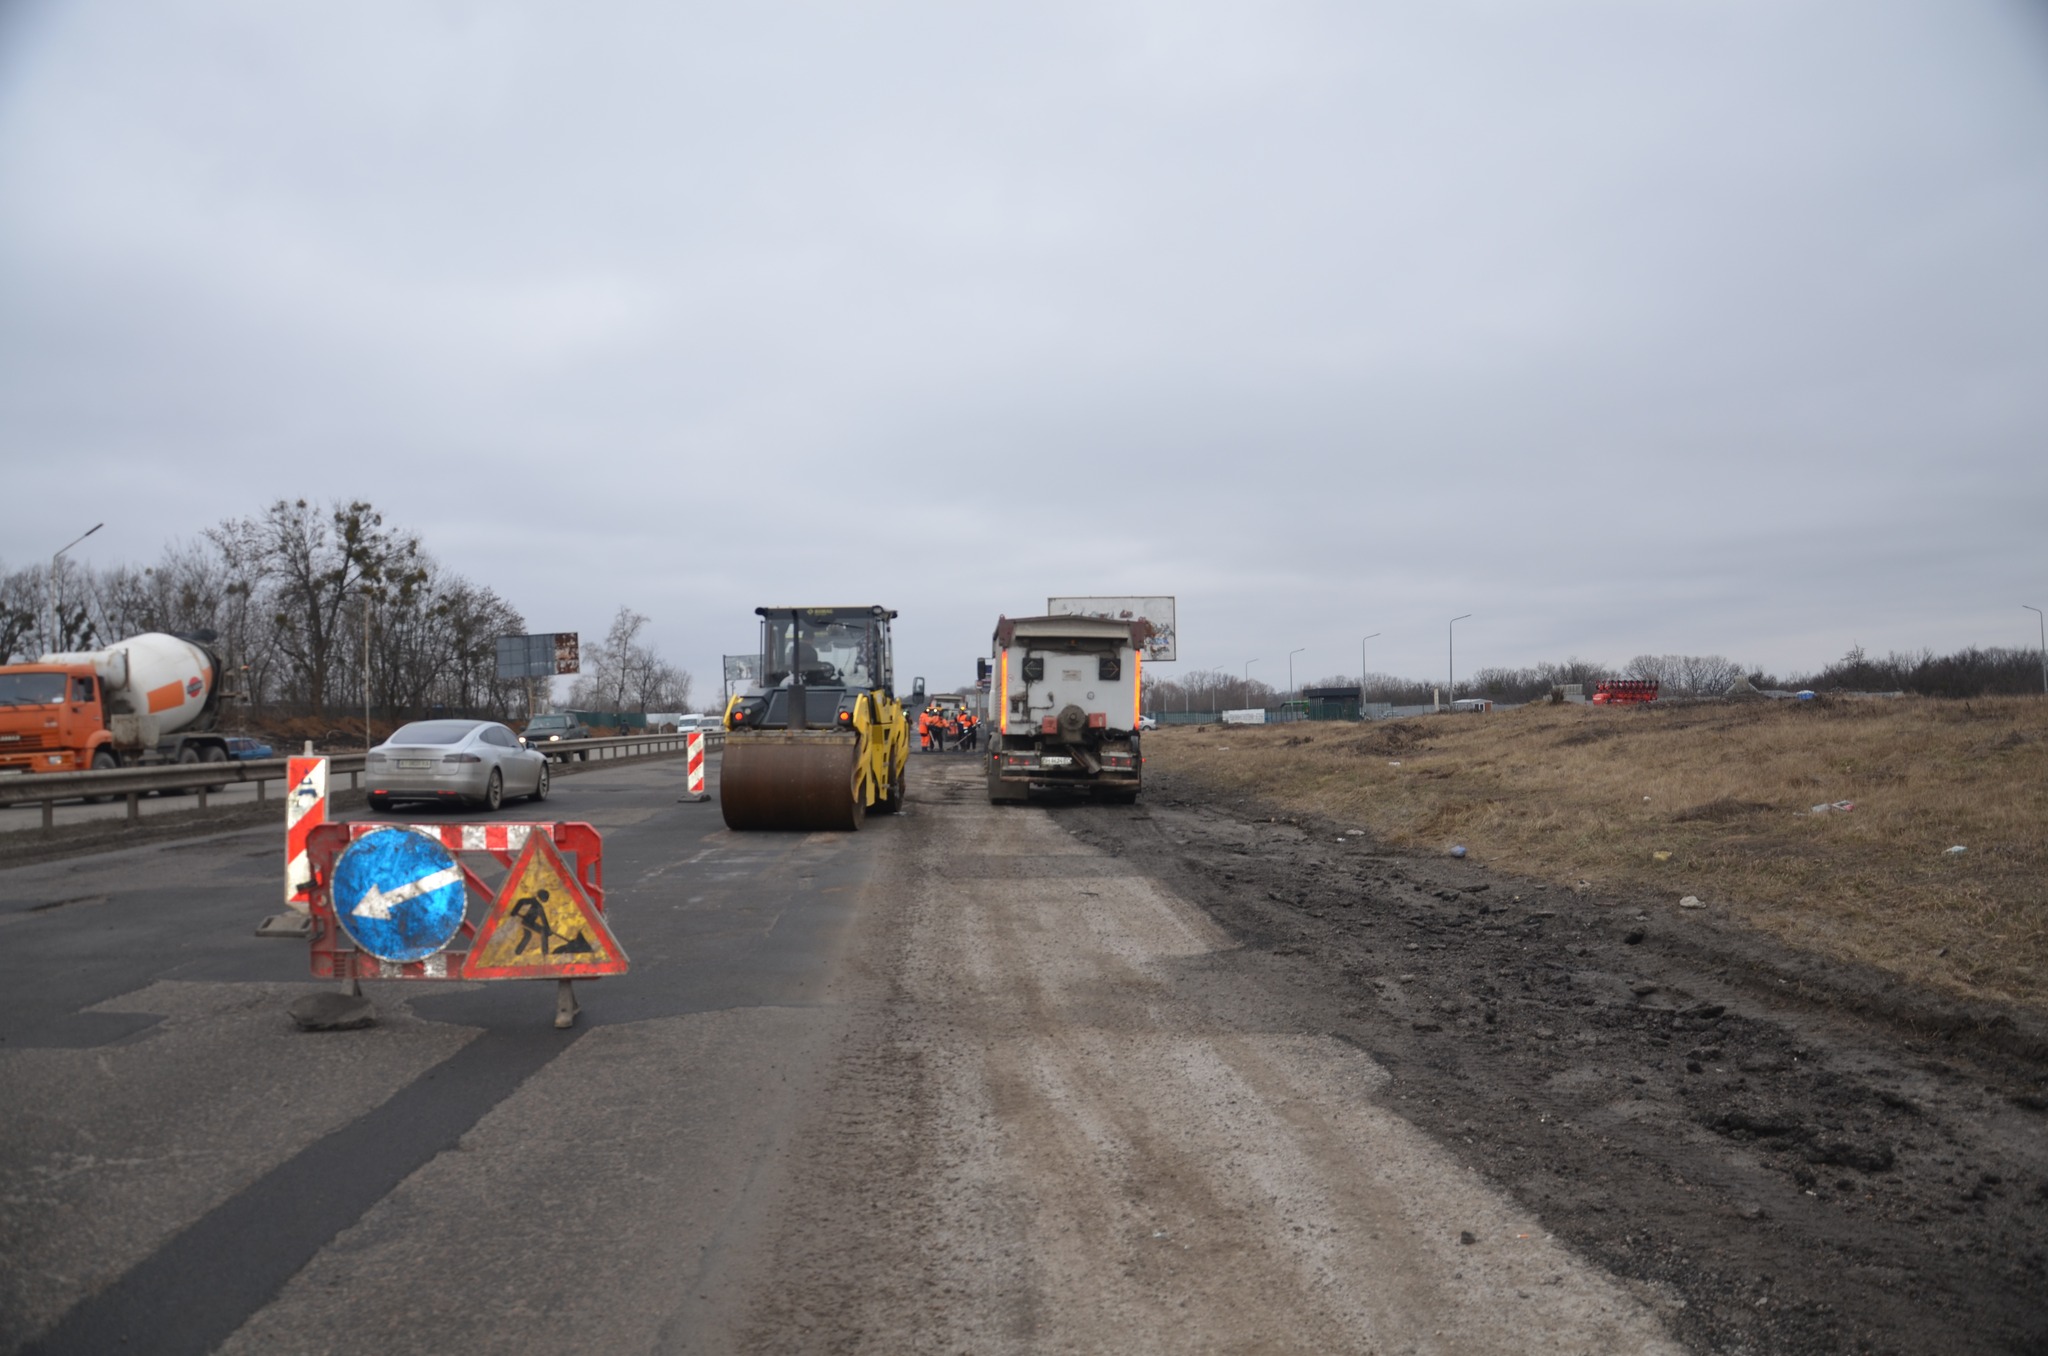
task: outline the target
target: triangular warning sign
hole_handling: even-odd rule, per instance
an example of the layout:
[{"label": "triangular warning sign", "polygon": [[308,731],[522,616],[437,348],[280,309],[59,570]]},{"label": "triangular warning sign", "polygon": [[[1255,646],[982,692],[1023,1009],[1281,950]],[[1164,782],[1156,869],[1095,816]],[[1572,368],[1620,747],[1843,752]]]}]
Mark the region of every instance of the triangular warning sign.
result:
[{"label": "triangular warning sign", "polygon": [[603,919],[574,880],[545,831],[532,833],[484,923],[479,928],[462,970],[463,979],[568,978],[623,974],[628,970],[628,959]]}]

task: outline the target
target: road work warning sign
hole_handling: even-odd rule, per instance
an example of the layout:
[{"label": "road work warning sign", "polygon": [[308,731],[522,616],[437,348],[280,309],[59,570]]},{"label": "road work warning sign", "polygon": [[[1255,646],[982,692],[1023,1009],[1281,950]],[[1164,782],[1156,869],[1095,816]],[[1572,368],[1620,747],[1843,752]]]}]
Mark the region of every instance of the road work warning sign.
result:
[{"label": "road work warning sign", "polygon": [[591,977],[626,973],[629,960],[545,834],[529,836],[486,920],[477,929],[477,939],[462,970],[463,979]]}]

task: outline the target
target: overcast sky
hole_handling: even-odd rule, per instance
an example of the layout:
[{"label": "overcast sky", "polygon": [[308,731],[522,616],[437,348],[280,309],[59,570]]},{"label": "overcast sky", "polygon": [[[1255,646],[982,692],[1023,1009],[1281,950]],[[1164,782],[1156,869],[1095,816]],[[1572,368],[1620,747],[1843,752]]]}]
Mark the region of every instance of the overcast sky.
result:
[{"label": "overcast sky", "polygon": [[884,603],[898,609],[899,678],[967,679],[999,612],[1033,613],[1051,593],[1176,594],[1183,671],[1210,667],[1297,682],[1356,669],[1366,633],[1374,670],[1441,676],[1447,619],[1458,613],[1458,668],[1706,651],[1780,671],[1814,668],[1846,650],[2032,644],[2048,581],[2048,15],[2030,0],[1502,0],[1498,3],[579,4],[16,1],[0,11],[0,562],[28,565],[104,518],[78,559],[129,564],[278,497],[367,498],[462,574],[499,589],[537,629],[600,633],[621,602],[649,615],[661,651],[715,686],[719,654],[753,649],[757,603]]}]

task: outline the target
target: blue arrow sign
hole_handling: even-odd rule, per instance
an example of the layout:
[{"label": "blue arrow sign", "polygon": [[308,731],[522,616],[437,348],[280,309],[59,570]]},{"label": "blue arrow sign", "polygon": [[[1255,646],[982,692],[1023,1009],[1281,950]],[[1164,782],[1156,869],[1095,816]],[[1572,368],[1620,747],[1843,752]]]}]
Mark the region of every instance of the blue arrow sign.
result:
[{"label": "blue arrow sign", "polygon": [[419,961],[442,950],[461,928],[467,901],[462,872],[451,853],[438,841],[404,828],[379,829],[352,842],[335,863],[331,895],[336,918],[345,933],[364,951],[385,961]]}]

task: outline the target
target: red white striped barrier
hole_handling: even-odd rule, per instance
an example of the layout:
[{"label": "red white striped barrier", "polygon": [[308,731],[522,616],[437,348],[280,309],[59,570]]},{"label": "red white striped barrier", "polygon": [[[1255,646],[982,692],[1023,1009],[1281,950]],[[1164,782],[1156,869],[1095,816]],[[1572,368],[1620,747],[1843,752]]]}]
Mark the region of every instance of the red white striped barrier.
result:
[{"label": "red white striped barrier", "polygon": [[286,846],[285,901],[289,908],[302,915],[308,912],[312,879],[307,842],[313,829],[327,821],[329,760],[324,757],[293,756],[288,759],[288,778],[290,785],[286,806]]},{"label": "red white striped barrier", "polygon": [[690,732],[687,736],[688,795],[690,799],[698,801],[709,800],[705,779],[705,734],[700,730]]},{"label": "red white striped barrier", "polygon": [[516,853],[525,846],[528,838],[537,831],[549,836],[556,835],[558,826],[552,822],[516,822],[473,824],[397,824],[373,821],[351,821],[347,826],[349,842],[386,828],[402,828],[436,840],[452,852]]}]

